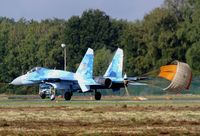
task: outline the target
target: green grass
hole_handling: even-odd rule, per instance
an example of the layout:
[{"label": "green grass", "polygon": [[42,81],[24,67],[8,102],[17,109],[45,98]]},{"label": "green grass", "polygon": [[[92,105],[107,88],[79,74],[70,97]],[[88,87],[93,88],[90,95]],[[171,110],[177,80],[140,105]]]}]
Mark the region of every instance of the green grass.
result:
[{"label": "green grass", "polygon": [[[174,101],[174,99],[180,99],[181,96],[173,96],[173,99],[167,100],[163,97],[154,96],[149,96],[148,98],[155,101],[135,101],[133,97],[110,97],[103,97],[104,101],[98,101],[90,100],[89,97],[74,97],[72,101],[65,101],[60,98],[55,101],[51,101],[48,99],[43,100],[36,98],[30,99],[20,99],[19,97],[16,99],[9,99],[5,96],[0,98],[0,135],[104,135],[108,136],[115,135],[177,135],[200,135],[200,105],[199,101]],[[183,100],[190,99],[188,100],[198,99],[200,96],[183,96]],[[122,101],[112,101],[118,99]],[[163,101],[157,101],[161,99]]]}]

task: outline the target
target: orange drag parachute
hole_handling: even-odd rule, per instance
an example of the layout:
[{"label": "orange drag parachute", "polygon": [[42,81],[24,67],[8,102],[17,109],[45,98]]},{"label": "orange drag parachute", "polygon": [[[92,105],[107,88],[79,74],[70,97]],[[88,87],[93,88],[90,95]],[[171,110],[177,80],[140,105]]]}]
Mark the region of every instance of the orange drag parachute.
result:
[{"label": "orange drag parachute", "polygon": [[162,90],[169,91],[179,91],[187,89],[189,89],[189,87],[191,83],[192,77],[192,73],[190,68],[188,64],[182,62],[176,61],[172,62],[172,64],[168,65],[167,65],[160,67],[160,72],[158,76],[162,78],[164,78],[170,81],[171,81],[170,85],[167,87]]}]

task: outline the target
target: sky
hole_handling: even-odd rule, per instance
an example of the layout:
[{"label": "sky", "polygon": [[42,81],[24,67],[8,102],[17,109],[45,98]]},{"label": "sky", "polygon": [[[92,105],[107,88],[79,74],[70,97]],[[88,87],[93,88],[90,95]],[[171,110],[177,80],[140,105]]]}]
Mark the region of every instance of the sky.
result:
[{"label": "sky", "polygon": [[71,16],[76,15],[81,16],[82,12],[88,9],[99,9],[105,12],[105,13],[113,18],[118,19],[124,19],[129,21],[140,20],[144,17],[144,15],[148,13],[154,9],[154,8],[159,7],[162,5],[164,0],[0,0],[0,16],[11,18],[15,18],[13,19],[18,20],[21,18],[38,20],[39,21],[45,19],[50,18],[69,19]]}]

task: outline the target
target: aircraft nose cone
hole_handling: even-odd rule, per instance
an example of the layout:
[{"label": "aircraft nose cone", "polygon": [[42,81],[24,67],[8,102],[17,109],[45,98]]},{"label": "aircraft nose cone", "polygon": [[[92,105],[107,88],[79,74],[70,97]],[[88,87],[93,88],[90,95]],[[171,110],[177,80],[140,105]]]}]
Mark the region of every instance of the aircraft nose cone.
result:
[{"label": "aircraft nose cone", "polygon": [[22,84],[22,80],[21,77],[22,76],[18,77],[11,82],[10,84],[15,85],[21,85]]}]

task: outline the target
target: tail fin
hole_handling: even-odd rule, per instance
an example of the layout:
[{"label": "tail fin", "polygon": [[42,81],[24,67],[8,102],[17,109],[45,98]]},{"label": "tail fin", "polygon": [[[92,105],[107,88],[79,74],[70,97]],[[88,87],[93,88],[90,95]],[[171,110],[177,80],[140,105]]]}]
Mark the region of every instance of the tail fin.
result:
[{"label": "tail fin", "polygon": [[80,75],[83,79],[92,79],[93,75],[93,68],[94,54],[92,49],[90,48],[88,48],[88,49],[78,68],[76,72],[76,74]]},{"label": "tail fin", "polygon": [[109,66],[105,74],[104,73],[104,77],[109,77],[122,78],[122,74],[123,62],[123,50],[119,48],[118,48],[114,56],[112,61]]}]

